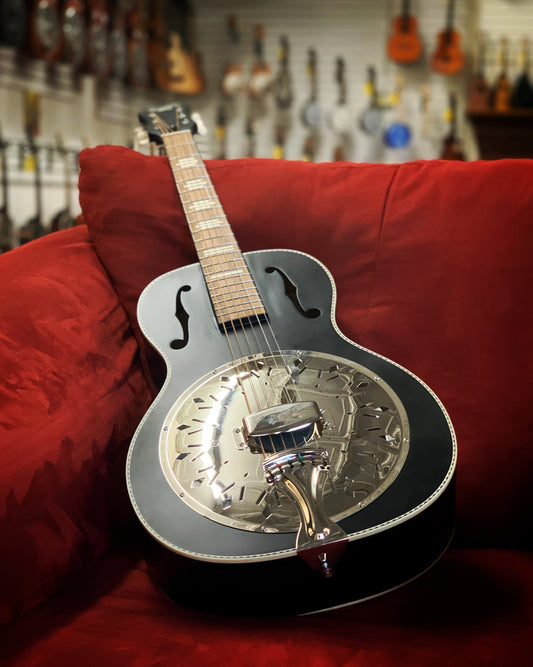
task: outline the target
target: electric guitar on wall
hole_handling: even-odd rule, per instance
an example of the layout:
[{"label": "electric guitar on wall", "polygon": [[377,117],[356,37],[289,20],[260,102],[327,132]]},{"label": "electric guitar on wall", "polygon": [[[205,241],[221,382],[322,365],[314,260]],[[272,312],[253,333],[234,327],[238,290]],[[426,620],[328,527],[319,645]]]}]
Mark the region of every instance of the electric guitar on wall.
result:
[{"label": "electric guitar on wall", "polygon": [[423,49],[422,42],[418,33],[418,21],[412,14],[410,10],[410,0],[402,0],[402,11],[400,16],[394,18],[393,25],[393,31],[388,41],[387,48],[387,52],[389,59],[398,64],[410,64],[415,63],[421,58]]},{"label": "electric guitar on wall", "polygon": [[146,286],[138,302],[138,318],[142,331],[167,364],[166,382],[136,431],[127,456],[127,484],[133,507],[152,539],[146,557],[152,576],[165,593],[185,606],[227,614],[288,614],[315,611],[374,597],[411,580],[432,565],[446,549],[453,531],[456,446],[451,423],[437,397],[413,373],[345,338],[334,321],[335,285],[327,269],[311,256],[292,250],[269,250],[242,254],[193,140],[194,124],[183,112],[168,108],[139,115],[151,138],[163,142],[200,262],[165,274]]},{"label": "electric guitar on wall", "polygon": [[127,50],[128,70],[127,75],[129,83],[134,87],[139,88],[147,87],[149,80],[148,47],[148,36],[146,24],[146,17],[144,0],[136,0],[133,11],[129,15],[129,36],[127,46]]},{"label": "electric guitar on wall", "polygon": [[72,65],[74,69],[78,69],[84,61],[86,53],[86,36],[85,13],[85,4],[84,0],[67,0],[63,5],[61,11],[61,38],[62,42],[61,51],[62,59]]},{"label": "electric guitar on wall", "polygon": [[485,35],[480,34],[478,38],[477,53],[477,60],[475,74],[468,95],[468,111],[480,112],[487,111],[490,107],[491,93],[490,88],[485,75],[485,57],[487,41]]},{"label": "electric guitar on wall", "polygon": [[148,55],[152,77],[156,85],[162,90],[176,94],[189,95],[196,95],[203,91],[205,84],[200,62],[200,57],[193,51],[191,34],[192,11],[189,3],[185,0],[170,2],[155,2],[152,6],[152,23],[154,27],[148,47]]},{"label": "electric guitar on wall", "polygon": [[108,74],[110,65],[108,28],[109,24],[109,14],[106,0],[88,0],[89,17],[87,31],[87,58],[89,71],[101,80]]},{"label": "electric guitar on wall", "polygon": [[432,58],[432,66],[435,71],[444,75],[454,75],[460,72],[464,68],[465,62],[465,57],[461,47],[461,35],[454,27],[454,16],[455,0],[447,0],[447,14],[446,27],[437,35],[437,43]]},{"label": "electric guitar on wall", "polygon": [[119,1],[114,3],[111,13],[111,20],[109,36],[109,69],[111,78],[118,82],[124,82],[127,73],[128,65],[127,42],[127,12],[131,10],[131,6]]},{"label": "electric guitar on wall", "polygon": [[59,12],[59,0],[32,0],[30,5],[29,24],[29,55],[51,62],[57,60],[60,54],[61,46],[61,32]]}]

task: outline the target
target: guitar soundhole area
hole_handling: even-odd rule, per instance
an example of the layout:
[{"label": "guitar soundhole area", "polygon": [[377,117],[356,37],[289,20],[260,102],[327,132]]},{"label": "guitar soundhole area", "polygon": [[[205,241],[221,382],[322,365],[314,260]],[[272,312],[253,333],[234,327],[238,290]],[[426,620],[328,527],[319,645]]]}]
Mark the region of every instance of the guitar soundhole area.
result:
[{"label": "guitar soundhole area", "polygon": [[302,401],[315,401],[321,411],[324,425],[321,434],[311,445],[328,451],[330,467],[324,497],[325,510],[335,522],[365,508],[390,486],[401,470],[409,449],[409,429],[405,409],[390,387],[359,364],[324,353],[291,350],[279,353],[253,355],[224,366],[201,378],[178,399],[166,417],[160,436],[160,460],[168,482],[179,497],[199,513],[222,524],[250,531],[273,532],[290,532],[299,530],[300,520],[293,502],[279,488],[266,482],[263,468],[264,456],[250,451],[242,432],[243,419],[252,412],[272,405]]},{"label": "guitar soundhole area", "polygon": [[276,267],[268,267],[264,270],[269,274],[274,273],[278,273],[281,277],[283,281],[285,294],[292,302],[300,314],[309,319],[314,319],[320,316],[320,310],[316,308],[312,308],[306,309],[301,302],[297,286],[293,283],[285,272]]}]

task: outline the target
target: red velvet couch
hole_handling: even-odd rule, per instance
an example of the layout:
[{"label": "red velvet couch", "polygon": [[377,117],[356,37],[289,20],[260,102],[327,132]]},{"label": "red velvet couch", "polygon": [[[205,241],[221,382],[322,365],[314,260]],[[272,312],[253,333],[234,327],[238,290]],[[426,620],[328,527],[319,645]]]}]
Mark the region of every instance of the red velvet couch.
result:
[{"label": "red velvet couch", "polygon": [[[0,257],[0,453],[1,540],[0,557],[0,663],[7,665],[307,665],[379,666],[398,665],[530,665],[533,644],[532,500],[533,466],[533,160],[464,163],[418,162],[401,165],[312,164],[264,160],[212,161],[207,166],[243,251],[286,246],[318,257],[332,272],[338,288],[337,317],[339,327],[348,337],[404,365],[429,384],[445,403],[458,437],[457,526],[453,545],[432,570],[403,588],[361,604],[311,616],[263,619],[204,615],[173,604],[150,581],[141,555],[145,536],[129,504],[123,471],[130,437],[151,401],[150,352],[139,334],[134,309],[141,289],[155,276],[196,259],[167,161],[108,146],[81,153],[80,197],[86,225],[51,235]],[[262,592],[235,590],[244,599]]]}]

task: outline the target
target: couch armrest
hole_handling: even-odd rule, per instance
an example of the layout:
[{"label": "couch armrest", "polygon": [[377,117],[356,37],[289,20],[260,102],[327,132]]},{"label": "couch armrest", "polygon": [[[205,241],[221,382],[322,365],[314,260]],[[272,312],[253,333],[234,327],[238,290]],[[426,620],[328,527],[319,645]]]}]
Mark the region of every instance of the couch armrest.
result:
[{"label": "couch armrest", "polygon": [[63,584],[107,550],[127,526],[130,518],[123,469],[129,438],[151,399],[138,361],[138,348],[119,300],[88,239],[85,225],[38,240],[0,257],[0,405],[0,452],[2,463],[0,471],[0,570],[3,574],[0,585],[0,622],[6,622],[55,592]]}]

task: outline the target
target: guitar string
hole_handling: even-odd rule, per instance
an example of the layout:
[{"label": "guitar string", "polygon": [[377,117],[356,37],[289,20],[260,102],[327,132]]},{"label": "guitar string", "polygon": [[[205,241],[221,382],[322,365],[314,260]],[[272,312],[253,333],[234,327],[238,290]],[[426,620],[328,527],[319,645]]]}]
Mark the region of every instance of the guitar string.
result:
[{"label": "guitar string", "polygon": [[[263,328],[260,315],[264,312],[264,304],[260,301],[263,308],[259,309],[257,306],[253,305],[254,300],[249,300],[252,304],[252,310],[257,324],[263,336],[265,342],[270,353],[274,365],[279,369],[279,365],[272,349],[270,341]],[[285,370],[292,384],[294,392],[297,398],[299,393],[284,355],[281,350],[270,322],[267,317],[266,319],[272,338],[278,349],[278,352],[284,362]],[[250,316],[244,317],[240,316],[234,320],[240,324],[239,330],[243,335],[248,348],[252,353],[253,349],[247,334],[247,325],[252,325]],[[238,263],[239,259],[242,261],[246,270],[248,269],[241,254],[239,258],[235,258],[235,253],[240,251],[237,243],[231,229],[228,224],[233,242],[237,246],[237,250],[231,255],[231,261],[235,267],[241,268]],[[230,322],[242,356],[244,356],[244,351],[241,344],[240,337],[234,326],[234,321]],[[219,201],[212,184],[206,171],[205,175],[208,182],[207,189],[212,188],[214,195],[207,197]],[[250,328],[256,341],[257,350],[261,348],[257,335],[257,329],[253,324]],[[225,323],[223,323],[224,332],[228,341],[233,359],[235,356],[229,338],[227,329]],[[173,147],[183,147],[190,148],[190,142],[181,143],[177,141],[172,142]],[[250,295],[249,290],[251,289],[241,277],[241,279],[244,291],[248,297],[255,295]],[[287,385],[283,385],[281,389],[281,395],[284,391],[287,399],[290,403],[290,396]],[[254,387],[254,384],[250,376],[250,384],[256,400],[256,404],[260,407]],[[202,243],[211,243],[214,241],[208,233],[208,239],[201,238]],[[200,163],[205,171],[205,166],[196,148],[194,152],[199,159]],[[187,137],[188,132],[181,135],[171,132],[174,134],[175,139],[179,139],[179,136]],[[215,295],[211,292],[213,300],[218,300],[218,295]],[[256,372],[260,375],[260,368],[256,363]],[[293,441],[293,445],[296,446],[294,435],[292,432],[291,437]],[[250,278],[254,287],[256,288],[253,278],[250,273]],[[271,442],[274,452],[275,448],[273,442]],[[285,442],[282,440],[284,448],[286,448]],[[263,382],[260,383],[264,390]],[[250,409],[248,401],[247,402],[248,409]],[[191,146],[195,147],[194,141]],[[259,295],[256,289],[256,295],[259,296]],[[203,215],[208,215],[204,211]],[[225,280],[224,281],[227,287],[228,286]],[[221,209],[220,202],[218,202]],[[185,168],[183,171],[187,171]]]},{"label": "guitar string", "polygon": [[[249,383],[256,402],[257,410],[262,407],[257,395],[257,394],[253,380],[253,370],[251,371],[249,362],[245,360],[245,366],[246,366],[249,379]],[[232,357],[236,366],[237,362],[235,353],[232,346],[226,322],[222,318],[221,323],[230,351]],[[230,322],[233,333],[241,354],[241,358],[246,359],[245,353],[242,347],[240,338],[237,332],[234,321]],[[252,413],[252,411],[245,387],[240,378],[239,374],[237,374],[237,380],[243,394],[249,413]],[[187,146],[187,144],[180,144],[174,140],[174,143],[168,135],[166,143],[171,145],[174,149],[183,146]],[[215,310],[219,305],[219,297],[215,292],[211,290],[210,293],[215,305]],[[175,178],[180,194],[184,194],[181,189],[179,180]],[[245,325],[241,317],[239,320],[242,330],[245,331]],[[245,335],[249,351],[252,352],[252,347]],[[202,243],[207,243],[213,240],[208,236],[207,241],[202,238]],[[261,448],[263,456],[267,456],[261,441]],[[271,437],[270,439],[272,448],[275,452],[275,447]],[[231,230],[231,228],[229,228],[235,244],[238,246]],[[256,363],[256,371],[259,378],[259,369]],[[199,158],[204,169],[206,168],[198,154],[198,158]],[[264,388],[261,382],[260,385],[264,393]],[[227,281],[222,281],[226,284],[226,288],[228,288]],[[206,173],[207,180],[209,181],[208,174]],[[211,198],[219,200],[216,196]],[[258,317],[257,311],[255,311],[256,317]],[[182,171],[186,172],[188,170],[184,169]],[[196,233],[193,238],[198,235]]]},{"label": "guitar string", "polygon": [[[254,305],[255,299],[250,298],[256,296],[260,299],[258,292],[254,294],[249,291],[255,287],[253,278],[249,273],[248,268],[245,263],[235,238],[229,225],[226,220],[224,221],[224,214],[216,216],[227,224],[230,231],[232,242],[237,248],[231,253],[225,253],[223,255],[230,254],[230,261],[236,270],[240,270],[244,269],[248,274],[252,287],[249,286],[249,280],[244,281],[241,276],[241,283],[243,287],[241,291],[245,293],[244,296],[248,297],[248,302],[252,304],[251,310],[257,321],[260,321],[260,316],[261,312],[264,308],[264,304],[261,303],[262,309]],[[250,324],[251,320],[250,316],[240,316],[234,319],[239,322],[241,331],[242,331],[250,353],[254,353],[254,349],[247,335],[247,328],[246,324]],[[210,234],[207,239],[201,238],[200,240],[204,243],[212,243],[213,239]],[[235,286],[229,284],[225,279],[226,295],[228,294],[229,288]],[[220,301],[218,296],[215,292],[213,295],[219,306]],[[230,291],[230,300],[235,305],[237,305]],[[266,340],[271,354],[272,352],[269,341]],[[256,338],[257,349],[261,349]],[[214,190],[212,184],[206,186]],[[223,297],[222,302],[226,303],[227,299]],[[241,352],[244,356],[244,351],[240,345]],[[229,260],[225,259],[224,262],[227,264]],[[239,257],[235,257],[236,253],[239,253]],[[252,327],[254,334],[255,336],[255,329]],[[208,180],[208,175],[206,172],[206,177]],[[242,266],[238,263],[242,261]],[[197,154],[200,160],[202,158]],[[219,208],[223,211],[222,207]]]},{"label": "guitar string", "polygon": [[[262,334],[274,364],[279,369],[279,364],[272,348],[272,344],[265,332],[260,315],[258,311],[258,307],[252,306],[257,325]],[[288,364],[276,338],[269,319],[266,318],[267,325],[279,355],[284,363],[285,371],[290,379],[293,380],[291,372]],[[241,260],[249,276],[256,294],[260,298],[255,282],[245,262],[229,224],[226,219],[225,221],[229,228],[234,242],[240,255],[239,259]],[[247,316],[244,323],[242,317],[238,318],[241,325],[240,329],[245,337],[249,350],[253,350],[246,333],[248,331],[246,324],[251,325],[251,317]],[[251,326],[250,327],[256,342],[256,349],[263,350],[257,336],[257,327]],[[286,398],[290,403],[290,395],[285,384],[281,389],[281,393],[285,392]],[[250,288],[243,280],[244,289],[246,296],[250,297]],[[237,259],[232,255],[231,261],[237,266]],[[218,199],[212,183],[207,187],[211,188]],[[299,393],[293,381],[294,390],[297,395]],[[196,154],[201,161],[201,157],[196,150]],[[206,177],[210,180],[206,171]],[[261,302],[264,312],[264,304]],[[253,305],[253,300],[249,300]]]},{"label": "guitar string", "polygon": [[[209,291],[215,307],[215,311],[218,311],[220,320],[219,323],[224,329],[224,333],[227,339],[233,359],[236,361],[234,352],[229,337],[229,333],[224,319],[220,315],[227,303],[225,299],[221,300],[214,288]],[[198,247],[198,243],[207,244],[212,241],[208,233],[207,239],[193,229],[191,229],[200,260],[204,251]],[[242,347],[241,342],[237,334],[234,321],[230,321],[229,323],[239,350],[241,358],[245,358],[245,352]],[[182,187],[182,183],[179,179],[175,179],[180,195],[184,201],[184,210],[189,203],[195,202],[187,202],[186,199],[187,192]],[[250,387],[258,410],[261,404],[256,390],[255,383],[251,382],[250,376]],[[173,148],[189,147],[188,143],[179,143],[176,141],[171,144]],[[231,287],[226,280],[221,281],[226,288],[226,294]],[[253,375],[253,370],[250,370],[250,364],[247,360],[246,364],[249,375]],[[208,213],[199,211],[200,217]],[[191,179],[184,178],[184,183]],[[248,400],[247,405],[251,413],[251,411]],[[182,169],[181,172],[187,172],[187,169]],[[186,157],[192,157],[189,152]],[[210,197],[214,199],[218,201],[217,197]],[[221,217],[218,213],[217,217]],[[256,372],[259,370],[256,367]]]},{"label": "guitar string", "polygon": [[[288,376],[292,379],[292,375],[289,368],[288,364],[285,360],[285,356],[281,351],[280,347],[273,330],[270,322],[267,317],[266,321],[272,337],[278,349],[278,352],[282,358],[285,366],[285,370]],[[257,310],[254,310],[254,314],[259,324],[259,328],[263,334],[263,337],[272,356],[275,364],[279,369],[279,365],[273,353],[272,347],[267,335],[265,333],[263,328],[261,324],[261,319]],[[237,318],[241,324],[241,329],[246,337],[248,347],[252,352],[252,348],[246,335],[246,331],[247,329],[243,322],[243,317]],[[258,349],[261,349],[257,338],[256,329],[257,328],[253,327],[252,328]],[[244,290],[247,296],[250,296],[249,291],[250,288],[243,282],[244,286]],[[233,241],[238,249],[238,245],[234,236],[231,229],[228,224]],[[195,153],[201,162],[201,157],[196,150]],[[299,393],[297,389],[293,381],[294,389],[295,393]],[[286,390],[287,398],[290,401],[290,397],[288,394],[288,390]],[[204,173],[208,181],[210,180],[207,173]],[[237,266],[235,257],[233,257],[232,260],[235,264]],[[212,183],[207,187],[214,189]],[[256,287],[252,277],[250,274],[250,279],[251,279],[255,287]],[[247,317],[248,323],[249,323],[250,319],[251,318]],[[188,144],[179,144],[181,146]],[[217,198],[215,193],[215,197],[210,198]],[[247,270],[246,264],[244,265],[246,269]],[[203,166],[205,170],[205,165],[203,165]],[[210,237],[208,240],[211,241]],[[194,142],[192,145],[194,146]]]}]

